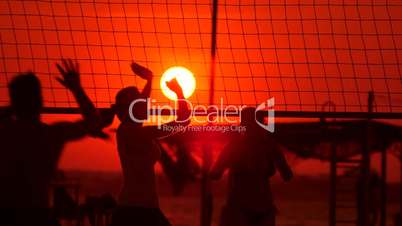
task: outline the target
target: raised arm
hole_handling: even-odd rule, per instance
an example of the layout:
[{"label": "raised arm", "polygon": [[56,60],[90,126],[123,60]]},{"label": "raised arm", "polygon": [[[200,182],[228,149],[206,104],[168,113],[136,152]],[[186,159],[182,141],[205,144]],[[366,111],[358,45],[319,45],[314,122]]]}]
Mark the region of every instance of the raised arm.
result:
[{"label": "raised arm", "polygon": [[63,59],[62,64],[56,64],[57,67],[62,77],[60,78],[56,78],[61,84],[72,92],[78,104],[85,123],[88,128],[92,133],[96,131],[101,130],[101,120],[99,115],[95,107],[92,102],[84,91],[83,87],[81,85],[80,79],[79,64],[76,62],[74,62],[70,59]]},{"label": "raised arm", "polygon": [[170,122],[163,125],[155,126],[148,126],[144,128],[144,132],[145,132],[150,136],[157,138],[168,136],[176,132],[171,130],[167,131],[163,130],[163,126],[173,127],[186,126],[190,123],[190,117],[191,113],[189,109],[183,93],[183,91],[176,79],[172,79],[172,80],[167,82],[167,87],[177,94],[177,98],[178,108],[176,114],[177,112],[177,116],[176,120]]},{"label": "raised arm", "polygon": [[147,82],[141,94],[142,94],[142,96],[146,98],[150,97],[151,89],[152,89],[152,85],[153,73],[148,69],[134,62],[131,64],[131,68],[133,72],[139,76],[147,81]]},{"label": "raised arm", "polygon": [[177,96],[178,107],[177,114],[177,120],[174,122],[172,123],[177,124],[183,124],[187,125],[189,124],[189,120],[188,120],[191,113],[188,107],[187,102],[185,99],[182,88],[181,87],[176,79],[172,79],[172,80],[167,82],[167,87],[173,91],[174,91]]}]

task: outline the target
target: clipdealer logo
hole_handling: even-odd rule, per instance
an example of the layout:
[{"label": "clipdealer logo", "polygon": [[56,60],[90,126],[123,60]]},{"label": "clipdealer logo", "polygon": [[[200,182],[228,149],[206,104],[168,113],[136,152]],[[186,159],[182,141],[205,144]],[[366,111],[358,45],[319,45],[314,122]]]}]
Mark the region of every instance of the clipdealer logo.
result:
[{"label": "clipdealer logo", "polygon": [[[257,106],[254,114],[255,120],[258,125],[264,129],[272,133],[274,132],[275,128],[275,109],[274,111],[275,99],[273,98],[271,98]],[[267,124],[264,124],[258,120],[257,119],[257,112],[263,110],[264,110],[268,112],[268,115]]]},{"label": "clipdealer logo", "polygon": [[[251,107],[246,105],[241,105],[237,106],[233,105],[229,105],[225,106],[223,103],[223,99],[221,97],[220,105],[193,105],[189,100],[181,100],[187,102],[190,112],[191,112],[187,118],[180,120],[176,119],[177,122],[181,123],[192,120],[200,124],[232,124],[231,129],[227,129],[227,126],[220,125],[210,126],[199,130],[205,131],[206,128],[210,128],[213,131],[236,131],[241,132],[245,129],[234,129],[232,125],[239,122],[232,117],[235,116],[239,116],[244,108]],[[130,118],[133,122],[140,123],[152,123],[157,125],[159,129],[169,130],[173,130],[176,128],[167,128],[166,122],[167,123],[175,120],[175,109],[177,109],[177,101],[174,107],[170,105],[163,105],[157,104],[156,100],[151,98],[140,98],[131,102],[128,109]],[[265,130],[273,133],[275,129],[275,99],[273,97],[255,107],[254,118],[256,124]],[[146,117],[138,118],[133,114],[136,104],[146,103],[147,105]],[[257,115],[259,111],[267,112],[267,123],[259,122]],[[201,114],[207,117],[198,118],[197,114]],[[217,128],[219,127],[226,127],[224,128]]]}]

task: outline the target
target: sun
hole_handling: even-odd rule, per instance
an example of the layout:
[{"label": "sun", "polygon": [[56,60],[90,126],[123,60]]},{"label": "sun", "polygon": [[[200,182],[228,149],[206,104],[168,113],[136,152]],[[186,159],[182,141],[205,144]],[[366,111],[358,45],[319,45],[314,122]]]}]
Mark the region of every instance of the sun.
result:
[{"label": "sun", "polygon": [[194,92],[195,91],[196,83],[193,73],[189,70],[184,67],[179,66],[175,66],[170,68],[165,71],[160,80],[160,86],[163,93],[166,97],[172,100],[176,100],[177,98],[176,94],[172,91],[166,86],[166,82],[171,80],[175,77],[182,88],[185,99],[186,98],[190,97]]}]

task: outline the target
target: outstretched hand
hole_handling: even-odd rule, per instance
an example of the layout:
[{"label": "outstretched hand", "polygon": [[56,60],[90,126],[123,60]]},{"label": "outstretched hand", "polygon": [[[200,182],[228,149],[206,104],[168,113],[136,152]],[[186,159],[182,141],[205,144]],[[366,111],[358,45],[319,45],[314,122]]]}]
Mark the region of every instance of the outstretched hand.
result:
[{"label": "outstretched hand", "polygon": [[56,66],[62,76],[62,78],[56,78],[62,85],[68,89],[72,90],[76,90],[81,88],[80,77],[79,67],[79,63],[78,62],[74,62],[70,59],[62,59],[62,65],[58,64],[56,64]]},{"label": "outstretched hand", "polygon": [[166,82],[167,87],[175,93],[179,97],[183,95],[183,91],[182,88],[178,82],[176,78],[174,78],[171,80]]},{"label": "outstretched hand", "polygon": [[131,68],[133,72],[142,78],[146,80],[151,80],[153,76],[153,75],[152,71],[147,68],[140,65],[134,62],[131,64]]}]

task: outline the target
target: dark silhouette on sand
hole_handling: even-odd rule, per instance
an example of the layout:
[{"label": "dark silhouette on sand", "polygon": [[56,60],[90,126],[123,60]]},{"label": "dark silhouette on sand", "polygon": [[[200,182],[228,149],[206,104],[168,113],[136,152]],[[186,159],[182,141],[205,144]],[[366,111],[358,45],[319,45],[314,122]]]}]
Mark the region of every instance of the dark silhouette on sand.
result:
[{"label": "dark silhouette on sand", "polygon": [[276,209],[274,204],[270,186],[270,178],[278,169],[281,176],[287,182],[294,176],[280,148],[270,133],[259,127],[255,120],[254,112],[255,108],[244,108],[241,113],[241,125],[246,126],[246,132],[242,135],[234,137],[233,141],[225,147],[211,171],[210,176],[214,179],[219,179],[227,168],[229,171],[229,186],[228,197],[225,205],[222,210],[220,226],[271,226],[275,225],[275,215]]},{"label": "dark silhouette on sand", "polygon": [[61,122],[48,125],[42,122],[40,117],[43,104],[40,81],[33,72],[16,75],[9,84],[10,105],[9,110],[10,114],[6,117],[1,119],[0,126],[0,142],[2,146],[0,162],[0,179],[1,183],[0,190],[0,225],[36,225],[40,226],[57,225],[56,221],[51,215],[48,205],[49,185],[56,171],[59,158],[66,142],[79,139],[88,134],[101,134],[100,118],[93,104],[84,91],[80,82],[79,65],[70,60],[63,60],[63,65],[56,65],[62,76],[57,79],[61,84],[72,92],[82,112],[83,120],[75,122]]},{"label": "dark silhouette on sand", "polygon": [[[132,102],[141,98],[148,98],[150,95],[153,75],[150,70],[135,63],[134,62],[131,66],[134,73],[148,81],[141,94],[136,87],[128,87],[120,90],[116,96],[116,102],[114,108],[118,117],[121,122],[117,130],[117,138],[118,150],[124,178],[124,184],[120,195],[118,199],[118,206],[112,218],[112,225],[116,226],[137,225],[158,226],[171,225],[159,208],[158,197],[156,191],[154,165],[160,157],[159,149],[155,143],[155,139],[161,138],[170,135],[172,131],[166,131],[156,126],[145,126],[140,122],[135,122],[129,112],[129,107]],[[181,88],[177,81],[174,79],[166,84],[170,89],[176,93],[179,105],[177,115],[177,120],[166,124],[166,126],[186,126],[189,122],[188,118],[190,113]],[[132,111],[132,115],[137,119],[147,119],[146,113],[147,109],[146,103],[134,105]]]}]

